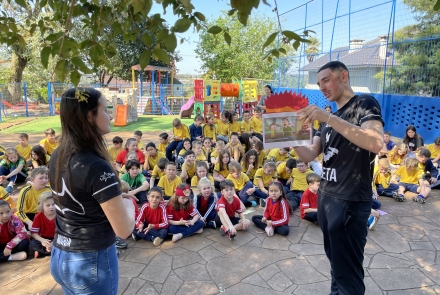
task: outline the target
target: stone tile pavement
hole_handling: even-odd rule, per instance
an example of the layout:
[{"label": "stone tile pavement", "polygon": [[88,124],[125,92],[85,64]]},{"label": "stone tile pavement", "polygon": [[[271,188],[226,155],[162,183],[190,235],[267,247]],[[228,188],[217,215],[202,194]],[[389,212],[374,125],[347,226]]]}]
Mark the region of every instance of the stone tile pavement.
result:
[{"label": "stone tile pavement", "polygon": [[[321,231],[317,225],[300,220],[298,210],[289,223],[291,231],[287,238],[276,235],[269,238],[253,225],[245,232],[239,232],[235,241],[230,241],[225,237],[221,237],[218,230],[206,230],[202,233],[173,243],[169,239],[158,249],[151,242],[127,240],[129,247],[120,254],[119,261],[120,278],[119,283],[119,294],[235,294],[284,294],[313,295],[328,294],[330,289],[329,263],[324,253]],[[434,190],[425,205],[415,203],[408,198],[408,202],[400,203],[381,196],[382,210],[388,213],[381,218],[375,230],[369,232],[364,261],[365,273],[366,294],[410,295],[427,294],[440,294],[440,190]],[[2,294],[63,294],[62,290],[51,277],[49,271],[49,257],[18,262],[4,263],[0,265],[0,284]],[[259,211],[246,214],[248,218]]]}]

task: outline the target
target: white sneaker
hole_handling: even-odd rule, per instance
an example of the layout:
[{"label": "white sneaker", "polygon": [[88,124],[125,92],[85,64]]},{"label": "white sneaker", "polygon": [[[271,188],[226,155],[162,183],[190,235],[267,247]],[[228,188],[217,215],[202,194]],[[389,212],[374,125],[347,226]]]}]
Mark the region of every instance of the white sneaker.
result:
[{"label": "white sneaker", "polygon": [[153,240],[153,244],[156,246],[160,246],[163,241],[163,239],[159,237],[157,237]]},{"label": "white sneaker", "polygon": [[179,234],[173,234],[172,241],[174,243],[179,240],[183,238],[183,234],[181,233],[177,233]]},{"label": "white sneaker", "polygon": [[273,236],[274,234],[274,230],[272,226],[270,227],[267,226],[265,229],[266,232],[268,236]]},{"label": "white sneaker", "polygon": [[375,216],[371,215],[368,219],[368,222],[367,222],[369,230],[373,230],[377,224],[378,220]]},{"label": "white sneaker", "polygon": [[199,230],[194,233],[201,234],[203,232],[203,228],[200,228]]}]

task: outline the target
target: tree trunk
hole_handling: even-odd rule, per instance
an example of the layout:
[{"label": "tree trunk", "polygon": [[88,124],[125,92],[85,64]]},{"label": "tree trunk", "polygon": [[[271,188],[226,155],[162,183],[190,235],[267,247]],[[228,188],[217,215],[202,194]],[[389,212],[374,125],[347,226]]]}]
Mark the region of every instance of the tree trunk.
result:
[{"label": "tree trunk", "polygon": [[107,81],[106,83],[107,85],[108,86],[112,80],[114,76],[112,74]]},{"label": "tree trunk", "polygon": [[99,73],[99,81],[100,87],[103,87],[104,85],[104,80],[106,72],[105,70],[101,70]]},{"label": "tree trunk", "polygon": [[23,91],[22,82],[23,72],[27,64],[28,60],[18,53],[13,51],[12,53],[11,64],[10,69],[11,75],[9,79],[10,83],[8,88],[10,95],[10,103],[15,104],[22,101],[24,93],[21,92]]}]

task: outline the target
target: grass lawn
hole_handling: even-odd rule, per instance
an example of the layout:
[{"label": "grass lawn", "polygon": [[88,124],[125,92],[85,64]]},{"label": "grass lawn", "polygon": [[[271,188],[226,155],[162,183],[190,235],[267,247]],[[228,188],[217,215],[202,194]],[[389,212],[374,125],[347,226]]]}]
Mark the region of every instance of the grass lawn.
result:
[{"label": "grass lawn", "polygon": [[[114,127],[112,121],[111,126],[111,131],[115,132],[118,131],[131,131],[140,130],[145,133],[151,131],[163,131],[172,129],[172,120],[178,116],[139,116],[137,122],[128,123],[127,126],[121,127]],[[59,116],[51,116],[49,117],[41,117],[29,122],[23,123],[3,130],[0,132],[4,134],[17,133],[22,133],[22,132],[30,134],[37,133],[41,133],[48,128],[53,128],[57,133],[61,132],[61,125]],[[182,119],[182,122],[188,126],[193,123],[193,119]],[[8,124],[14,121],[8,120]],[[2,124],[0,123],[0,129]]]}]

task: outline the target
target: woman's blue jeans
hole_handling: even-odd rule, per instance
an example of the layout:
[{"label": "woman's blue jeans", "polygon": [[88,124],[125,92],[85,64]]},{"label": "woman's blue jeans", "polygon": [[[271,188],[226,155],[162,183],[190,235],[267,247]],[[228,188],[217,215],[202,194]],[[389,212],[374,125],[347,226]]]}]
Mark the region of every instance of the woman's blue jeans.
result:
[{"label": "woman's blue jeans", "polygon": [[117,294],[118,286],[118,264],[117,251],[114,243],[110,247],[94,252],[68,252],[53,246],[50,266],[52,275],[56,282],[60,284],[65,294]]}]

